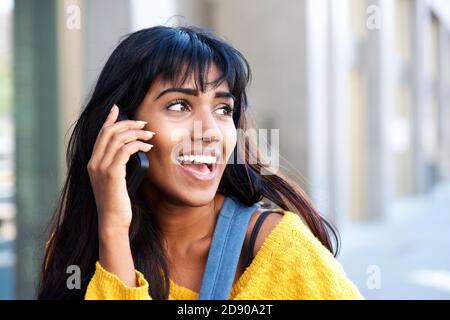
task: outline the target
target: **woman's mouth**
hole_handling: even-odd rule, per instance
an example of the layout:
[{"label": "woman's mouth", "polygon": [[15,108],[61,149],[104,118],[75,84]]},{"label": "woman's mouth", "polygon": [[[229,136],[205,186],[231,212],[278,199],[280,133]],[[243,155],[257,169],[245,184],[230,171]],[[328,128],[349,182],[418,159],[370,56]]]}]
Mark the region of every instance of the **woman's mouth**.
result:
[{"label": "woman's mouth", "polygon": [[217,156],[203,155],[184,155],[177,157],[177,161],[183,171],[189,176],[202,181],[208,181],[213,180],[216,176],[217,160]]}]

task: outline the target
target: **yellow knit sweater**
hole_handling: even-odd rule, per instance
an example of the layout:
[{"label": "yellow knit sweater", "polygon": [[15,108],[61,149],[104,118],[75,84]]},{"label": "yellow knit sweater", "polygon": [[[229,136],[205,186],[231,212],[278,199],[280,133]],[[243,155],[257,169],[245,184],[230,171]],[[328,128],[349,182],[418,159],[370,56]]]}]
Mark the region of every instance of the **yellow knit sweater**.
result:
[{"label": "yellow knit sweater", "polygon": [[[284,214],[281,220],[266,238],[250,265],[233,285],[229,298],[230,300],[249,299],[247,300],[280,299],[292,300],[309,299],[363,299],[357,288],[347,277],[341,265],[310,231],[297,214],[280,209],[277,211]],[[97,261],[95,272],[87,287],[85,299],[136,299],[145,300],[152,299],[148,292],[148,283],[141,272],[136,271],[139,287],[128,287],[115,275],[106,271]],[[170,280],[169,300],[191,300],[198,299],[198,293],[176,284]]]}]

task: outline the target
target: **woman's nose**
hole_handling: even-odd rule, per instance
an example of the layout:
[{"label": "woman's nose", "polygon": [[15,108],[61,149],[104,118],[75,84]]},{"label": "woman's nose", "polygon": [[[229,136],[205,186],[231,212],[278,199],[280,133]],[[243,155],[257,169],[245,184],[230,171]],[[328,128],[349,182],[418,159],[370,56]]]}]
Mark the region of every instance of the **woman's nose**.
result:
[{"label": "woman's nose", "polygon": [[207,112],[203,112],[195,119],[194,124],[194,128],[193,132],[194,136],[194,140],[202,140],[206,142],[220,141],[222,138],[222,134],[218,122],[213,115],[211,111]]}]

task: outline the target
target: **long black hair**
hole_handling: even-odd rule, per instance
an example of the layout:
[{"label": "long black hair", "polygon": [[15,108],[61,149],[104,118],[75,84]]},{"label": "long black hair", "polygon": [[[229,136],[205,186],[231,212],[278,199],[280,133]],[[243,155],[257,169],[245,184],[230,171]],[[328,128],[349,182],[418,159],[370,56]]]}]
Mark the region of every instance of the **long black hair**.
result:
[{"label": "long black hair", "polygon": [[[107,61],[99,77],[92,95],[76,123],[70,138],[66,156],[68,171],[49,230],[38,293],[38,299],[83,299],[87,286],[95,271],[95,263],[98,259],[98,230],[96,205],[87,169],[97,135],[113,104],[117,104],[132,120],[136,110],[141,103],[156,77],[182,85],[193,73],[198,88],[203,91],[210,66],[213,62],[220,71],[220,77],[213,81],[212,86],[227,80],[231,93],[236,97],[233,119],[236,128],[246,130],[248,125],[246,88],[251,78],[250,67],[243,55],[226,41],[209,30],[196,27],[175,27],[157,26],[135,32],[122,39]],[[335,231],[318,213],[299,186],[281,173],[260,174],[266,166],[261,163],[257,154],[257,164],[247,162],[249,154],[255,148],[248,143],[237,143],[236,148],[242,148],[240,153],[235,149],[233,155],[245,154],[245,163],[236,161],[227,165],[217,191],[227,195],[233,195],[244,204],[250,205],[265,199],[280,208],[298,213],[316,237],[332,252],[337,253],[339,240]],[[136,269],[140,270],[149,282],[149,293],[153,299],[167,299],[170,285],[167,264],[161,240],[161,234],[150,210],[142,199],[141,193],[131,198],[133,217],[130,230],[131,249]],[[81,271],[81,290],[69,290],[66,285],[66,270],[69,265],[78,265]]]}]

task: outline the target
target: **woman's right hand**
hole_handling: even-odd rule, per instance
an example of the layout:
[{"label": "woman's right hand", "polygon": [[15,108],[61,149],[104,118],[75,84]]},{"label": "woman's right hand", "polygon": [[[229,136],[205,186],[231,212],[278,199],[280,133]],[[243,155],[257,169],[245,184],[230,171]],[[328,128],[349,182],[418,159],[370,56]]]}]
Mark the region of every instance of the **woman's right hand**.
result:
[{"label": "woman's right hand", "polygon": [[146,141],[153,137],[154,133],[150,131],[143,130],[147,122],[131,120],[116,121],[119,114],[119,109],[115,104],[106,119],[97,137],[93,150],[92,155],[88,163],[87,168],[94,194],[98,213],[99,231],[104,230],[124,230],[128,231],[132,218],[132,212],[130,199],[128,195],[126,183],[126,165],[131,155],[139,151],[148,152],[154,145],[137,140],[142,140]]}]

